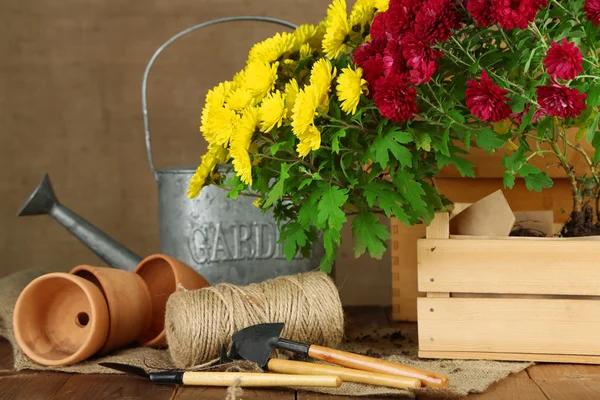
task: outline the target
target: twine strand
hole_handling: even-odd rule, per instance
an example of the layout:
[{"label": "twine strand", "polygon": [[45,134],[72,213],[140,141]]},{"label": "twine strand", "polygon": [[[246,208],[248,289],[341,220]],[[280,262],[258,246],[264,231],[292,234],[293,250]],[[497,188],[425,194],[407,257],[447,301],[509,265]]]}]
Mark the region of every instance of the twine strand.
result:
[{"label": "twine strand", "polygon": [[297,275],[280,277],[257,284],[238,286],[225,283],[197,290],[174,293],[168,300],[166,311],[166,334],[172,359],[179,368],[190,368],[205,363],[218,357],[222,345],[230,346],[232,335],[243,328],[260,323],[279,322],[286,323],[281,337],[305,343],[334,347],[340,344],[343,337],[344,321],[342,306],[337,289],[328,275],[320,272],[311,272]]}]

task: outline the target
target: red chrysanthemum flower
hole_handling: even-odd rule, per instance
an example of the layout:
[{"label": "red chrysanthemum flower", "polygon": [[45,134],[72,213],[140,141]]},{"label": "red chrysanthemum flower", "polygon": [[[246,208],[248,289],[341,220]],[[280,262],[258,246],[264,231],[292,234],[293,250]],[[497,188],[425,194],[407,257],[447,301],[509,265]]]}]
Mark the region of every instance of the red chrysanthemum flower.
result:
[{"label": "red chrysanthemum flower", "polygon": [[491,122],[497,122],[506,118],[511,114],[511,110],[508,104],[509,99],[505,95],[509,92],[501,88],[494,83],[489,77],[486,71],[482,71],[480,82],[473,80],[467,81],[466,98],[466,104],[472,114],[484,121]]},{"label": "red chrysanthemum flower", "polygon": [[456,0],[430,0],[421,7],[415,18],[414,33],[428,42],[445,41],[452,35],[452,29],[456,29],[460,27],[461,21],[460,15],[457,11],[457,7]]},{"label": "red chrysanthemum flower", "polygon": [[402,78],[396,75],[390,75],[381,79],[376,83],[374,97],[375,103],[382,115],[392,121],[397,122],[410,120],[419,111],[416,102],[416,89],[413,87],[408,87]]},{"label": "red chrysanthemum flower", "polygon": [[378,80],[384,76],[384,62],[382,54],[377,54],[377,55],[369,59],[363,63],[361,67],[362,67],[365,80],[367,81],[370,87],[372,87],[376,84]]},{"label": "red chrysanthemum flower", "polygon": [[478,26],[488,27],[492,24],[491,7],[491,0],[469,0],[467,6],[468,11],[475,21]]},{"label": "red chrysanthemum flower", "polygon": [[389,9],[386,13],[386,26],[391,38],[399,39],[407,32],[412,31],[417,13],[423,4],[423,0],[392,0],[389,5]]},{"label": "red chrysanthemum flower", "polygon": [[572,117],[572,119],[576,117],[587,108],[584,102],[587,97],[587,95],[581,93],[576,89],[571,88],[557,84],[553,84],[545,86],[539,86],[536,88],[536,92],[539,104],[549,115],[564,118]]},{"label": "red chrysanthemum flower", "polygon": [[433,49],[430,44],[420,39],[413,34],[407,34],[402,41],[402,54],[406,61],[406,64],[414,70],[411,73],[411,83],[418,84],[428,82],[439,66],[437,59],[443,57],[442,53]]},{"label": "red chrysanthemum flower", "polygon": [[543,61],[544,66],[552,78],[559,79],[569,80],[573,79],[583,70],[582,65],[583,58],[580,50],[574,43],[566,41],[568,39],[563,38],[561,43],[553,42],[547,51],[546,56]]},{"label": "red chrysanthemum flower", "polygon": [[410,83],[414,85],[418,85],[429,82],[436,71],[438,66],[435,62],[431,62],[428,64],[422,64],[420,69],[414,69],[410,70],[409,84]]},{"label": "red chrysanthemum flower", "polygon": [[372,38],[370,41],[362,44],[353,52],[353,59],[354,63],[362,67],[365,62],[379,54],[382,55],[386,47],[387,41],[377,38]]},{"label": "red chrysanthemum flower", "polygon": [[[523,117],[528,114],[531,108],[531,106],[527,104],[522,112],[510,114],[513,121],[519,124],[521,124],[523,120]],[[539,120],[541,118],[546,116],[547,112],[543,109],[538,107],[535,111],[532,117],[531,122],[535,122]]]},{"label": "red chrysanthemum flower", "polygon": [[546,7],[548,4],[547,0],[491,0],[491,4],[490,11],[493,22],[497,23],[501,28],[510,30],[515,28],[526,29],[528,25],[528,23],[534,21],[537,13],[541,7]]},{"label": "red chrysanthemum flower", "polygon": [[386,42],[389,40],[393,39],[393,37],[388,26],[387,18],[389,13],[386,11],[376,15],[371,25],[370,29],[370,33],[371,39],[376,39],[381,40]]},{"label": "red chrysanthemum flower", "polygon": [[405,79],[408,77],[409,71],[405,60],[402,55],[402,48],[399,42],[393,40],[388,42],[385,50],[384,51],[383,59],[384,71],[385,76],[392,74],[399,75]]},{"label": "red chrysanthemum flower", "polygon": [[595,26],[596,26],[600,25],[600,0],[586,0],[584,8],[588,20],[593,21],[594,25]]}]

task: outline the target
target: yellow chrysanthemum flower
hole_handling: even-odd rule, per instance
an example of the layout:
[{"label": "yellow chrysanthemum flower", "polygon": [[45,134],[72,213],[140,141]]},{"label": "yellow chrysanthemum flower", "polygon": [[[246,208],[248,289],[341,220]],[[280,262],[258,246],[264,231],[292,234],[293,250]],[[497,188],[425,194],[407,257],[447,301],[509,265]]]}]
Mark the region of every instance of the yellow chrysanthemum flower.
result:
[{"label": "yellow chrysanthemum flower", "polygon": [[230,147],[230,154],[234,168],[241,181],[249,185],[252,185],[251,161],[248,152],[252,138],[258,124],[258,109],[254,107],[248,107],[243,112],[237,128],[236,134],[232,137]]},{"label": "yellow chrysanthemum flower", "polygon": [[340,108],[347,114],[355,115],[356,111],[361,95],[366,87],[367,82],[362,77],[362,69],[357,67],[356,71],[348,67],[343,69],[337,80],[337,93],[338,99],[341,101]]},{"label": "yellow chrysanthemum flower", "polygon": [[203,155],[201,159],[201,163],[195,172],[188,185],[187,196],[189,198],[193,198],[197,197],[204,186],[207,178],[216,166],[218,161],[222,161],[224,157],[223,155],[227,151],[221,146],[209,146],[208,152]]},{"label": "yellow chrysanthemum flower", "polygon": [[346,0],[334,0],[329,7],[326,20],[327,26],[322,45],[324,53],[331,59],[337,58],[342,52],[347,50],[347,46],[345,42],[347,36],[350,32],[350,26],[347,17],[346,4]]},{"label": "yellow chrysanthemum flower", "polygon": [[244,84],[250,91],[255,98],[257,102],[261,100],[270,92],[273,90],[277,77],[277,70],[279,63],[277,62],[272,64],[256,61],[258,62],[253,62],[246,67]]},{"label": "yellow chrysanthemum flower", "polygon": [[373,19],[374,14],[376,10],[375,5],[373,1],[368,0],[361,2],[357,2],[353,8],[350,15],[349,22],[350,27],[359,26],[364,27],[365,24],[370,23]]},{"label": "yellow chrysanthemum flower", "polygon": [[283,33],[278,33],[274,36],[256,44],[250,50],[248,57],[248,64],[255,62],[270,63],[276,61],[285,53],[293,50],[297,39],[295,35],[291,33],[285,32]]},{"label": "yellow chrysanthemum flower", "polygon": [[283,118],[286,113],[284,98],[278,89],[266,97],[262,102],[259,110],[260,130],[266,133],[277,127],[281,126]]},{"label": "yellow chrysanthemum flower", "polygon": [[292,121],[291,123],[293,132],[297,137],[301,137],[308,128],[314,124],[314,119],[319,102],[318,93],[312,85],[304,87],[304,89],[299,91],[293,108],[292,117]]},{"label": "yellow chrysanthemum flower", "polygon": [[213,114],[219,109],[223,107],[226,98],[231,91],[232,83],[227,81],[221,83],[208,92],[205,98],[205,105],[202,111],[200,130],[208,143],[214,143],[214,132],[211,127],[214,120]]},{"label": "yellow chrysanthemum flower", "polygon": [[312,48],[317,49],[321,49],[327,26],[327,20],[322,20],[317,27],[315,32],[308,42],[311,46]]},{"label": "yellow chrysanthemum flower", "polygon": [[242,87],[240,87],[230,92],[226,100],[227,107],[233,110],[238,111],[242,110],[249,106],[253,105],[255,99],[250,90]]},{"label": "yellow chrysanthemum flower", "polygon": [[300,47],[299,54],[299,59],[301,60],[308,56],[312,53],[312,49],[309,43],[305,43]]},{"label": "yellow chrysanthemum flower", "polygon": [[303,157],[307,155],[311,150],[319,150],[321,143],[321,135],[319,129],[312,124],[303,134],[299,139],[299,143],[297,146],[297,151],[299,156]]},{"label": "yellow chrysanthemum flower", "polygon": [[331,62],[325,58],[321,58],[312,65],[310,80],[310,85],[314,86],[318,100],[318,105],[323,113],[327,112],[329,104],[329,93],[331,86],[331,82],[335,74],[335,70],[332,66]]},{"label": "yellow chrysanthemum flower", "polygon": [[235,74],[232,80],[233,84],[232,85],[232,89],[242,88],[246,77],[245,76],[246,72],[244,68],[243,70],[242,70]]},{"label": "yellow chrysanthemum flower", "polygon": [[291,119],[295,102],[296,102],[296,98],[298,94],[299,90],[298,82],[292,78],[285,86],[285,103],[287,111],[286,118]]},{"label": "yellow chrysanthemum flower", "polygon": [[213,135],[213,144],[220,145],[226,146],[234,136],[239,122],[239,117],[234,110],[226,107],[222,107],[211,112],[211,119],[210,128]]},{"label": "yellow chrysanthemum flower", "polygon": [[303,45],[307,44],[311,38],[312,38],[316,31],[316,26],[309,24],[303,24],[298,27],[293,33],[295,40],[295,44],[294,49],[296,50],[300,49]]},{"label": "yellow chrysanthemum flower", "polygon": [[375,0],[375,7],[377,8],[378,12],[384,12],[388,10],[390,0]]}]

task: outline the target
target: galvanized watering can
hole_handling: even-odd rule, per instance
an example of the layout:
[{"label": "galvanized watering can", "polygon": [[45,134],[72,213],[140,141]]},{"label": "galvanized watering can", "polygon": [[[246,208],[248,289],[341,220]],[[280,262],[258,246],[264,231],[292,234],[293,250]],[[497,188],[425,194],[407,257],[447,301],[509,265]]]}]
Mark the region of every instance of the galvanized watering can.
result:
[{"label": "galvanized watering can", "polygon": [[[324,250],[321,242],[313,244],[312,258],[306,260],[299,254],[289,263],[283,254],[283,244],[279,244],[279,229],[271,213],[264,213],[252,204],[254,198],[240,197],[236,200],[225,198],[226,192],[214,186],[206,186],[196,199],[190,200],[185,196],[188,184],[195,171],[195,166],[155,169],[152,156],[147,106],[147,83],[150,70],[158,55],[169,45],[180,37],[209,25],[232,21],[263,21],[280,24],[292,28],[297,28],[294,24],[275,18],[252,16],[240,16],[212,20],[191,27],[173,36],[156,50],[146,67],[142,82],[142,102],[145,139],[149,166],[158,183],[160,241],[160,252],[174,257],[191,266],[212,284],[223,282],[242,284],[257,282],[278,276],[299,273],[317,269]],[[23,207],[18,215],[50,214],[112,267],[133,270],[141,258],[112,239],[89,223],[57,202],[48,181],[42,182]],[[70,218],[61,218],[64,210],[68,210]]]}]

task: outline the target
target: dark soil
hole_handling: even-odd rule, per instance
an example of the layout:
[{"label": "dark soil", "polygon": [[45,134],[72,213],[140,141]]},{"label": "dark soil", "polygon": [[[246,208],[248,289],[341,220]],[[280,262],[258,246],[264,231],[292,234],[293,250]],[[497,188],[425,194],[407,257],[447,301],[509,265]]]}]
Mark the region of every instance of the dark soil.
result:
[{"label": "dark soil", "polygon": [[547,235],[543,232],[538,230],[516,226],[511,232],[509,236],[526,237],[544,237]]},{"label": "dark soil", "polygon": [[560,232],[560,236],[565,237],[576,237],[600,235],[600,222],[595,221],[595,214],[592,208],[588,205],[586,205],[581,212],[573,211]]}]

